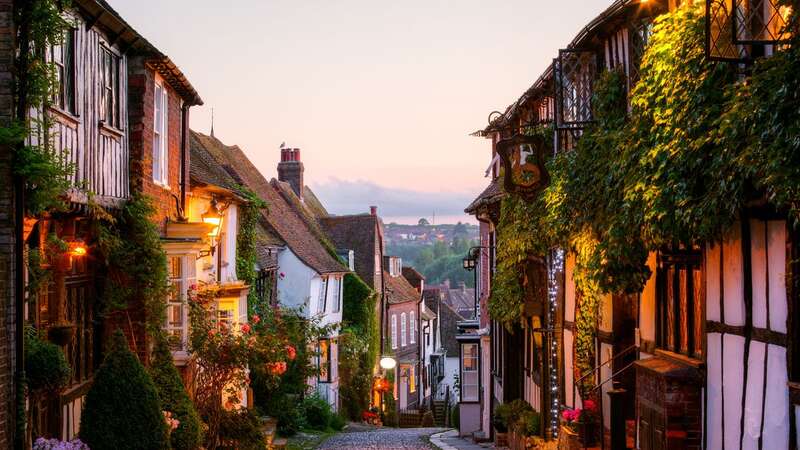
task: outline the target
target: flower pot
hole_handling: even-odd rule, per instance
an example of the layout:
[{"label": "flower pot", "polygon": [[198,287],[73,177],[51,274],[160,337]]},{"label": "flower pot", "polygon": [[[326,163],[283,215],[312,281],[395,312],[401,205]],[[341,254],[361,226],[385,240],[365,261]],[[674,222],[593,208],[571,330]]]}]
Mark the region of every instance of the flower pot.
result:
[{"label": "flower pot", "polygon": [[597,437],[597,424],[593,421],[588,422],[578,422],[578,432],[579,438],[583,446],[588,447],[592,447],[596,445]]},{"label": "flower pot", "polygon": [[499,447],[502,446],[507,447],[508,445],[508,433],[506,432],[500,432],[496,431],[495,434],[495,446]]},{"label": "flower pot", "polygon": [[570,450],[580,450],[582,447],[579,437],[578,433],[574,431],[568,427],[562,425],[560,429],[559,444],[559,449]]},{"label": "flower pot", "polygon": [[49,327],[47,333],[49,340],[55,344],[60,346],[64,346],[70,343],[75,335],[76,327],[74,324],[68,323],[61,323],[59,324],[55,324]]}]

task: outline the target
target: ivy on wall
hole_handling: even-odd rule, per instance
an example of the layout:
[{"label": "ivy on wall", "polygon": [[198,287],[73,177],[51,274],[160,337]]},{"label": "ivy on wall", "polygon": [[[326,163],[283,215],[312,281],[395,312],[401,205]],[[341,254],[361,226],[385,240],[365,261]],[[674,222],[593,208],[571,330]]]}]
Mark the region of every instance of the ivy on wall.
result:
[{"label": "ivy on wall", "polygon": [[[261,311],[268,305],[258,304],[263,300],[258,298],[255,286],[257,275],[256,267],[257,263],[257,226],[261,217],[261,211],[267,207],[267,203],[246,187],[240,186],[238,189],[247,202],[239,207],[239,228],[237,236],[237,248],[236,271],[238,279],[251,286],[248,295],[248,307],[250,316]],[[268,303],[269,298],[264,299]]]},{"label": "ivy on wall", "polygon": [[768,202],[778,209],[788,210],[793,221],[800,219],[800,93],[800,37],[795,32],[787,48],[754,64],[750,78],[737,77],[734,66],[707,60],[704,47],[705,22],[702,5],[680,7],[657,18],[640,66],[640,80],[628,94],[623,74],[616,71],[605,72],[595,84],[593,100],[594,123],[586,128],[574,151],[560,153],[546,163],[552,180],[538,198],[528,203],[511,195],[503,201],[498,229],[498,267],[489,310],[495,319],[508,322],[520,318],[522,288],[519,283],[520,263],[532,255],[542,255],[554,244],[570,250],[576,257],[574,277],[580,304],[576,311],[575,374],[578,378],[593,368],[595,334],[599,302],[603,293],[640,292],[651,273],[645,262],[649,252],[673,245],[717,241],[750,201]]},{"label": "ivy on wall", "polygon": [[339,362],[340,386],[340,394],[342,410],[351,420],[360,421],[363,413],[369,408],[374,369],[377,363],[380,344],[379,326],[375,311],[378,298],[376,293],[354,273],[349,273],[344,276],[343,292],[342,331],[340,337]]}]

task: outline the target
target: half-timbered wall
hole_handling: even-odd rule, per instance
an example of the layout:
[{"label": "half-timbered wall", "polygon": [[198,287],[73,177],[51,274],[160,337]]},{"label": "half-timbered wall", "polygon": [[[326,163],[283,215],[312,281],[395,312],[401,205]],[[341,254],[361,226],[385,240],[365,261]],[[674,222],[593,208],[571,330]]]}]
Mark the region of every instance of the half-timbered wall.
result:
[{"label": "half-timbered wall", "polygon": [[[75,166],[71,184],[75,187],[71,200],[83,203],[86,201],[86,191],[95,194],[99,200],[120,200],[129,197],[129,160],[127,136],[127,59],[117,46],[111,45],[103,33],[96,28],[88,29],[78,13],[71,16],[75,26],[73,30],[74,64],[74,114],[54,107],[49,110],[52,123],[50,134],[54,149],[66,155],[66,161]],[[115,84],[117,93],[113,107],[116,112],[115,123],[107,123],[103,102],[108,100],[104,88],[106,79]],[[118,63],[107,67],[103,52],[109,52]],[[41,134],[32,138],[34,142],[47,138]]]},{"label": "half-timbered wall", "polygon": [[565,280],[564,313],[563,342],[562,349],[563,355],[564,385],[563,383],[564,394],[564,405],[571,408],[575,407],[580,408],[582,405],[579,394],[575,386],[574,369],[574,353],[573,349],[574,343],[575,301],[575,284],[573,279],[573,275],[575,266],[575,259],[574,255],[567,255],[565,262]]},{"label": "half-timbered wall", "polygon": [[706,410],[707,449],[789,449],[790,424],[786,336],[788,313],[786,284],[787,240],[786,221],[751,219],[735,225],[720,243],[707,246],[705,256],[707,300],[706,311],[707,353]]}]

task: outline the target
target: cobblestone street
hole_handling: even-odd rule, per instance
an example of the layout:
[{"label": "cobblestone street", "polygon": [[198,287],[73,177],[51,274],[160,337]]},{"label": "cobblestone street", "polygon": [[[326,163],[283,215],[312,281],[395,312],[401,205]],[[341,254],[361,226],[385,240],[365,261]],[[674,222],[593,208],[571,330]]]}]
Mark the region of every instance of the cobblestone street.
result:
[{"label": "cobblestone street", "polygon": [[426,438],[433,434],[444,431],[440,428],[413,428],[403,429],[383,428],[372,430],[343,432],[332,437],[320,446],[319,449],[342,450],[376,449],[393,450],[428,450],[436,447],[430,445]]}]

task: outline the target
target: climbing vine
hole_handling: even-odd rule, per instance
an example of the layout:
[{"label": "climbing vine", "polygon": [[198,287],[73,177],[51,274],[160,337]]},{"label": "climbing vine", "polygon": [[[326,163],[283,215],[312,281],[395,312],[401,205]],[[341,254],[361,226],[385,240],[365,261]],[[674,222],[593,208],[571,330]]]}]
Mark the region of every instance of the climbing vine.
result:
[{"label": "climbing vine", "polygon": [[237,249],[236,272],[239,279],[251,286],[248,296],[248,302],[249,312],[251,316],[261,310],[261,302],[254,287],[257,277],[256,267],[257,263],[257,226],[261,217],[261,211],[267,207],[266,202],[259,197],[253,191],[241,185],[238,189],[247,202],[239,208],[239,229],[237,237]]},{"label": "climbing vine", "polygon": [[593,369],[598,308],[604,293],[640,292],[651,273],[645,262],[649,253],[668,246],[717,241],[749,202],[770,202],[775,208],[788,210],[793,221],[800,219],[800,101],[800,38],[795,32],[787,48],[754,64],[749,77],[738,77],[735,66],[711,62],[704,53],[705,21],[701,5],[681,7],[656,18],[641,64],[639,81],[628,93],[622,72],[606,71],[595,84],[592,105],[595,122],[586,128],[574,151],[560,153],[546,163],[552,181],[536,200],[528,202],[510,195],[503,201],[498,229],[498,267],[489,310],[493,317],[504,322],[519,318],[523,292],[519,278],[521,262],[555,245],[568,249],[575,257],[574,278],[577,294],[575,352],[576,378]]},{"label": "climbing vine", "polygon": [[165,318],[166,302],[171,290],[168,282],[167,263],[166,255],[162,247],[159,230],[151,220],[155,210],[149,198],[140,194],[135,194],[126,203],[116,217],[110,214],[90,200],[90,212],[97,251],[103,256],[100,260],[104,262],[104,279],[102,312],[107,315],[126,317],[122,322],[133,326],[127,313],[135,305],[143,305],[146,316],[144,327],[151,336],[156,336],[161,333]]}]

